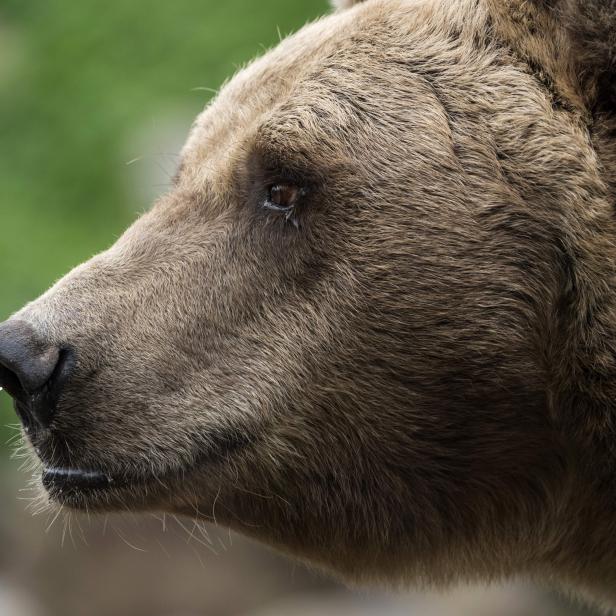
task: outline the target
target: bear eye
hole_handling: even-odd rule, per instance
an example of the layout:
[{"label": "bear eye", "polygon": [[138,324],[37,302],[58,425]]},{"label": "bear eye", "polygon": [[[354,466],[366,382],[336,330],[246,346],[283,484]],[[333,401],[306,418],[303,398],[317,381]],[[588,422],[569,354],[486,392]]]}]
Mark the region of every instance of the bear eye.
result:
[{"label": "bear eye", "polygon": [[295,214],[295,210],[302,198],[306,193],[305,189],[295,184],[289,183],[280,183],[269,186],[267,197],[263,205],[267,209],[285,214],[285,220],[290,222],[297,228],[299,225]]},{"label": "bear eye", "polygon": [[288,211],[296,206],[302,194],[302,190],[297,185],[291,184],[275,184],[269,188],[268,198],[266,205],[273,209],[281,211]]}]

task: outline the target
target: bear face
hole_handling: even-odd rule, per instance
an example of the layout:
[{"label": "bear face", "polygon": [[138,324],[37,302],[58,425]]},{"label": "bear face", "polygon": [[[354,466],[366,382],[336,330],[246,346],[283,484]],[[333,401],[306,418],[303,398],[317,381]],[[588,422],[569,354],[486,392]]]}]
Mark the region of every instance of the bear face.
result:
[{"label": "bear face", "polygon": [[[557,70],[548,46],[536,50],[532,32],[511,6],[468,0],[409,1],[372,0],[314,22],[238,74],[198,118],[182,154],[174,189],[133,225],[113,247],[79,267],[5,324],[5,361],[0,375],[16,398],[52,502],[89,511],[159,509],[213,519],[355,580],[374,578],[442,582],[534,571],[587,548],[565,544],[597,510],[579,502],[601,502],[587,469],[600,455],[610,469],[607,403],[612,364],[609,233],[613,226],[604,138],[588,127],[589,116],[608,117],[605,106],[594,108],[569,63]],[[42,418],[40,390],[19,382],[16,324],[59,361],[51,377],[62,384]],[[548,7],[531,6],[551,42],[567,32]]]}]

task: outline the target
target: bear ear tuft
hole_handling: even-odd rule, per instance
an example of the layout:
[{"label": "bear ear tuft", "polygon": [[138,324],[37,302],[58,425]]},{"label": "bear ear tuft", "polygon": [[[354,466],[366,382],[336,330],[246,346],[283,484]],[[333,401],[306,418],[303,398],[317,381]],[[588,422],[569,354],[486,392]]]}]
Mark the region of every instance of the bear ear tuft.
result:
[{"label": "bear ear tuft", "polygon": [[336,9],[345,9],[349,8],[354,5],[360,3],[365,0],[331,0],[332,5]]}]

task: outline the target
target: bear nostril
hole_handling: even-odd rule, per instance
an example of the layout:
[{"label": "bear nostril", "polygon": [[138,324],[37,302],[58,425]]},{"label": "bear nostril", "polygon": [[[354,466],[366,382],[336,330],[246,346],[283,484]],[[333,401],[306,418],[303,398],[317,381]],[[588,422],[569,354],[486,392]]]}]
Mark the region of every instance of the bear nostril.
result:
[{"label": "bear nostril", "polygon": [[40,427],[48,427],[51,421],[59,388],[66,379],[68,369],[72,367],[72,352],[62,351],[58,346],[43,342],[30,324],[19,320],[10,320],[0,325],[0,385],[14,398],[17,411],[26,428],[30,428],[34,420]]},{"label": "bear nostril", "polygon": [[6,368],[0,363],[0,389],[4,389],[8,394],[14,398],[21,398],[24,393],[18,378],[13,372]]}]

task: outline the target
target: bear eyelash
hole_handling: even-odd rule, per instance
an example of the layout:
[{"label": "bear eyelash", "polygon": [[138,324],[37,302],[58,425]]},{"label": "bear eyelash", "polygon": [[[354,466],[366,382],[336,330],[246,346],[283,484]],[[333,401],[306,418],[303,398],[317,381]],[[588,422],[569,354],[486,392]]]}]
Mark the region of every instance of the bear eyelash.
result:
[{"label": "bear eyelash", "polygon": [[281,183],[273,184],[269,187],[267,196],[263,204],[264,208],[284,215],[285,222],[290,222],[297,230],[299,227],[299,222],[296,215],[296,208],[307,193],[306,188],[298,186],[292,183]]}]

